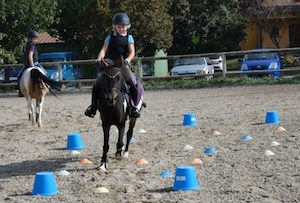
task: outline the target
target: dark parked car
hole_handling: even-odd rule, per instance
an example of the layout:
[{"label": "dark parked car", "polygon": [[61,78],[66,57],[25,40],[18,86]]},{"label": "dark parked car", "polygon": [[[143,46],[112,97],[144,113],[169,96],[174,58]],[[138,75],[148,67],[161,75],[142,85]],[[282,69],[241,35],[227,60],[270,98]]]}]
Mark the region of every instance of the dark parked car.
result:
[{"label": "dark parked car", "polygon": [[152,76],[153,75],[152,72],[150,64],[146,63],[143,63],[142,66],[143,72],[143,76]]},{"label": "dark parked car", "polygon": [[[20,71],[22,68],[23,67],[19,67],[15,66],[17,67],[10,68],[6,70],[9,72],[8,80],[9,82],[13,82],[17,81],[17,76]],[[0,69],[0,81],[4,81],[5,79],[5,69]]]}]

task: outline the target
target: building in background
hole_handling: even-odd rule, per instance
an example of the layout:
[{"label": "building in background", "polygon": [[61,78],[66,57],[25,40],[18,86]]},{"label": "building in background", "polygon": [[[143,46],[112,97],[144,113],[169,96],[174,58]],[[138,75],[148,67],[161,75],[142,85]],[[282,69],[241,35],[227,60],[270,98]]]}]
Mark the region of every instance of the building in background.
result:
[{"label": "building in background", "polygon": [[246,0],[247,12],[251,19],[249,24],[246,30],[247,35],[247,39],[240,43],[242,50],[246,50],[260,48],[279,48],[296,47],[300,47],[300,0]]}]

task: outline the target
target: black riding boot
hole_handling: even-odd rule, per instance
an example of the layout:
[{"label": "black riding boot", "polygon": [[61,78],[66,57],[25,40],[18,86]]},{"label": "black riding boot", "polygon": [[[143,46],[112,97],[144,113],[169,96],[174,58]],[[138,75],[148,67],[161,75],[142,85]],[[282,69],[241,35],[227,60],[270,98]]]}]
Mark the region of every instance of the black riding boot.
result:
[{"label": "black riding boot", "polygon": [[17,85],[18,87],[18,97],[24,97],[24,96],[21,91],[20,88],[20,83],[19,80]]},{"label": "black riding boot", "polygon": [[138,117],[140,116],[140,112],[138,108],[137,107],[137,101],[138,91],[136,85],[132,84],[128,84],[130,85],[130,91],[129,89],[132,99],[132,100],[134,104],[131,109],[130,111],[130,115],[133,117]]},{"label": "black riding boot", "polygon": [[87,116],[92,118],[96,115],[97,109],[98,97],[97,99],[96,89],[95,85],[93,85],[92,94],[92,101],[90,106],[86,109],[85,114]]}]

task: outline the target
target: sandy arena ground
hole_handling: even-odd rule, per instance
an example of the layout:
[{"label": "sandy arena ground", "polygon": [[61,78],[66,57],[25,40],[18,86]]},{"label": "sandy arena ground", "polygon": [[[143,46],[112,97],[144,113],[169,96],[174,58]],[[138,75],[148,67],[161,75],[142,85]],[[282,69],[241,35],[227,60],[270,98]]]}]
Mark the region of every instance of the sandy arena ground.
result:
[{"label": "sandy arena ground", "polygon": [[[300,128],[300,85],[277,85],[275,86],[263,86],[216,88],[164,91],[146,91],[144,96],[148,106],[137,123],[134,135],[136,142],[130,145],[129,158],[119,161],[114,158],[117,136],[115,126],[111,130],[108,172],[97,171],[102,153],[103,135],[98,115],[93,119],[84,116],[83,112],[90,102],[90,94],[75,94],[61,95],[59,99],[46,95],[42,117],[43,127],[32,126],[28,121],[26,103],[24,98],[0,96],[0,202],[166,202],[300,202],[300,158],[299,154]],[[165,179],[159,176],[163,170],[169,170],[174,176],[177,165],[189,165],[191,157],[198,157],[204,162],[200,165],[194,165],[200,187],[199,191],[172,191],[174,178]],[[69,171],[69,176],[55,176],[59,194],[51,197],[31,196],[36,171],[47,171],[57,172],[62,169]],[[71,156],[66,147],[68,133],[79,131],[86,147],[79,156]],[[274,108],[280,115],[281,125],[287,132],[276,132],[276,126],[264,124],[266,112]],[[182,127],[183,115],[188,112],[194,112],[198,123],[196,127]],[[218,150],[216,155],[208,156],[202,152],[208,147],[213,147]],[[150,164],[139,166],[134,163],[141,156],[148,160]],[[90,165],[79,165],[80,158],[87,158],[94,163]],[[96,188],[104,186],[109,190],[108,194],[96,193]],[[241,141],[240,137],[245,134],[252,136],[253,140],[246,142]],[[276,154],[272,156],[264,156],[265,150],[270,150]],[[186,144],[190,145],[195,149],[187,151],[183,149]],[[273,140],[281,144],[276,147],[269,146]],[[213,130],[218,130],[222,135],[213,135]],[[146,130],[145,134],[136,133],[140,129]]]}]

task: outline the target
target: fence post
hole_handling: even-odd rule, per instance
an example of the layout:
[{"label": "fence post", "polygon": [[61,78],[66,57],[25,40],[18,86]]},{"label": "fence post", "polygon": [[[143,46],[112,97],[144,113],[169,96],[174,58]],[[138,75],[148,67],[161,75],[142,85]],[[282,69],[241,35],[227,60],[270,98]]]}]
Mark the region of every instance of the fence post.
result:
[{"label": "fence post", "polygon": [[226,56],[224,53],[222,56],[223,61],[222,59],[223,63],[222,76],[224,82],[226,79],[226,74],[227,70],[226,61]]},{"label": "fence post", "polygon": [[62,80],[62,64],[60,63],[59,62],[57,66],[58,66],[59,82],[63,81]]},{"label": "fence post", "polygon": [[143,76],[142,62],[140,58],[138,58],[138,75],[141,80]]},{"label": "fence post", "polygon": [[6,68],[4,70],[4,82],[9,82],[10,69]]},{"label": "fence post", "polygon": [[[57,65],[58,68],[59,82],[61,82],[63,78],[62,77],[62,65],[63,64],[59,63]],[[61,88],[62,90],[65,86],[62,82],[61,84]]]}]

